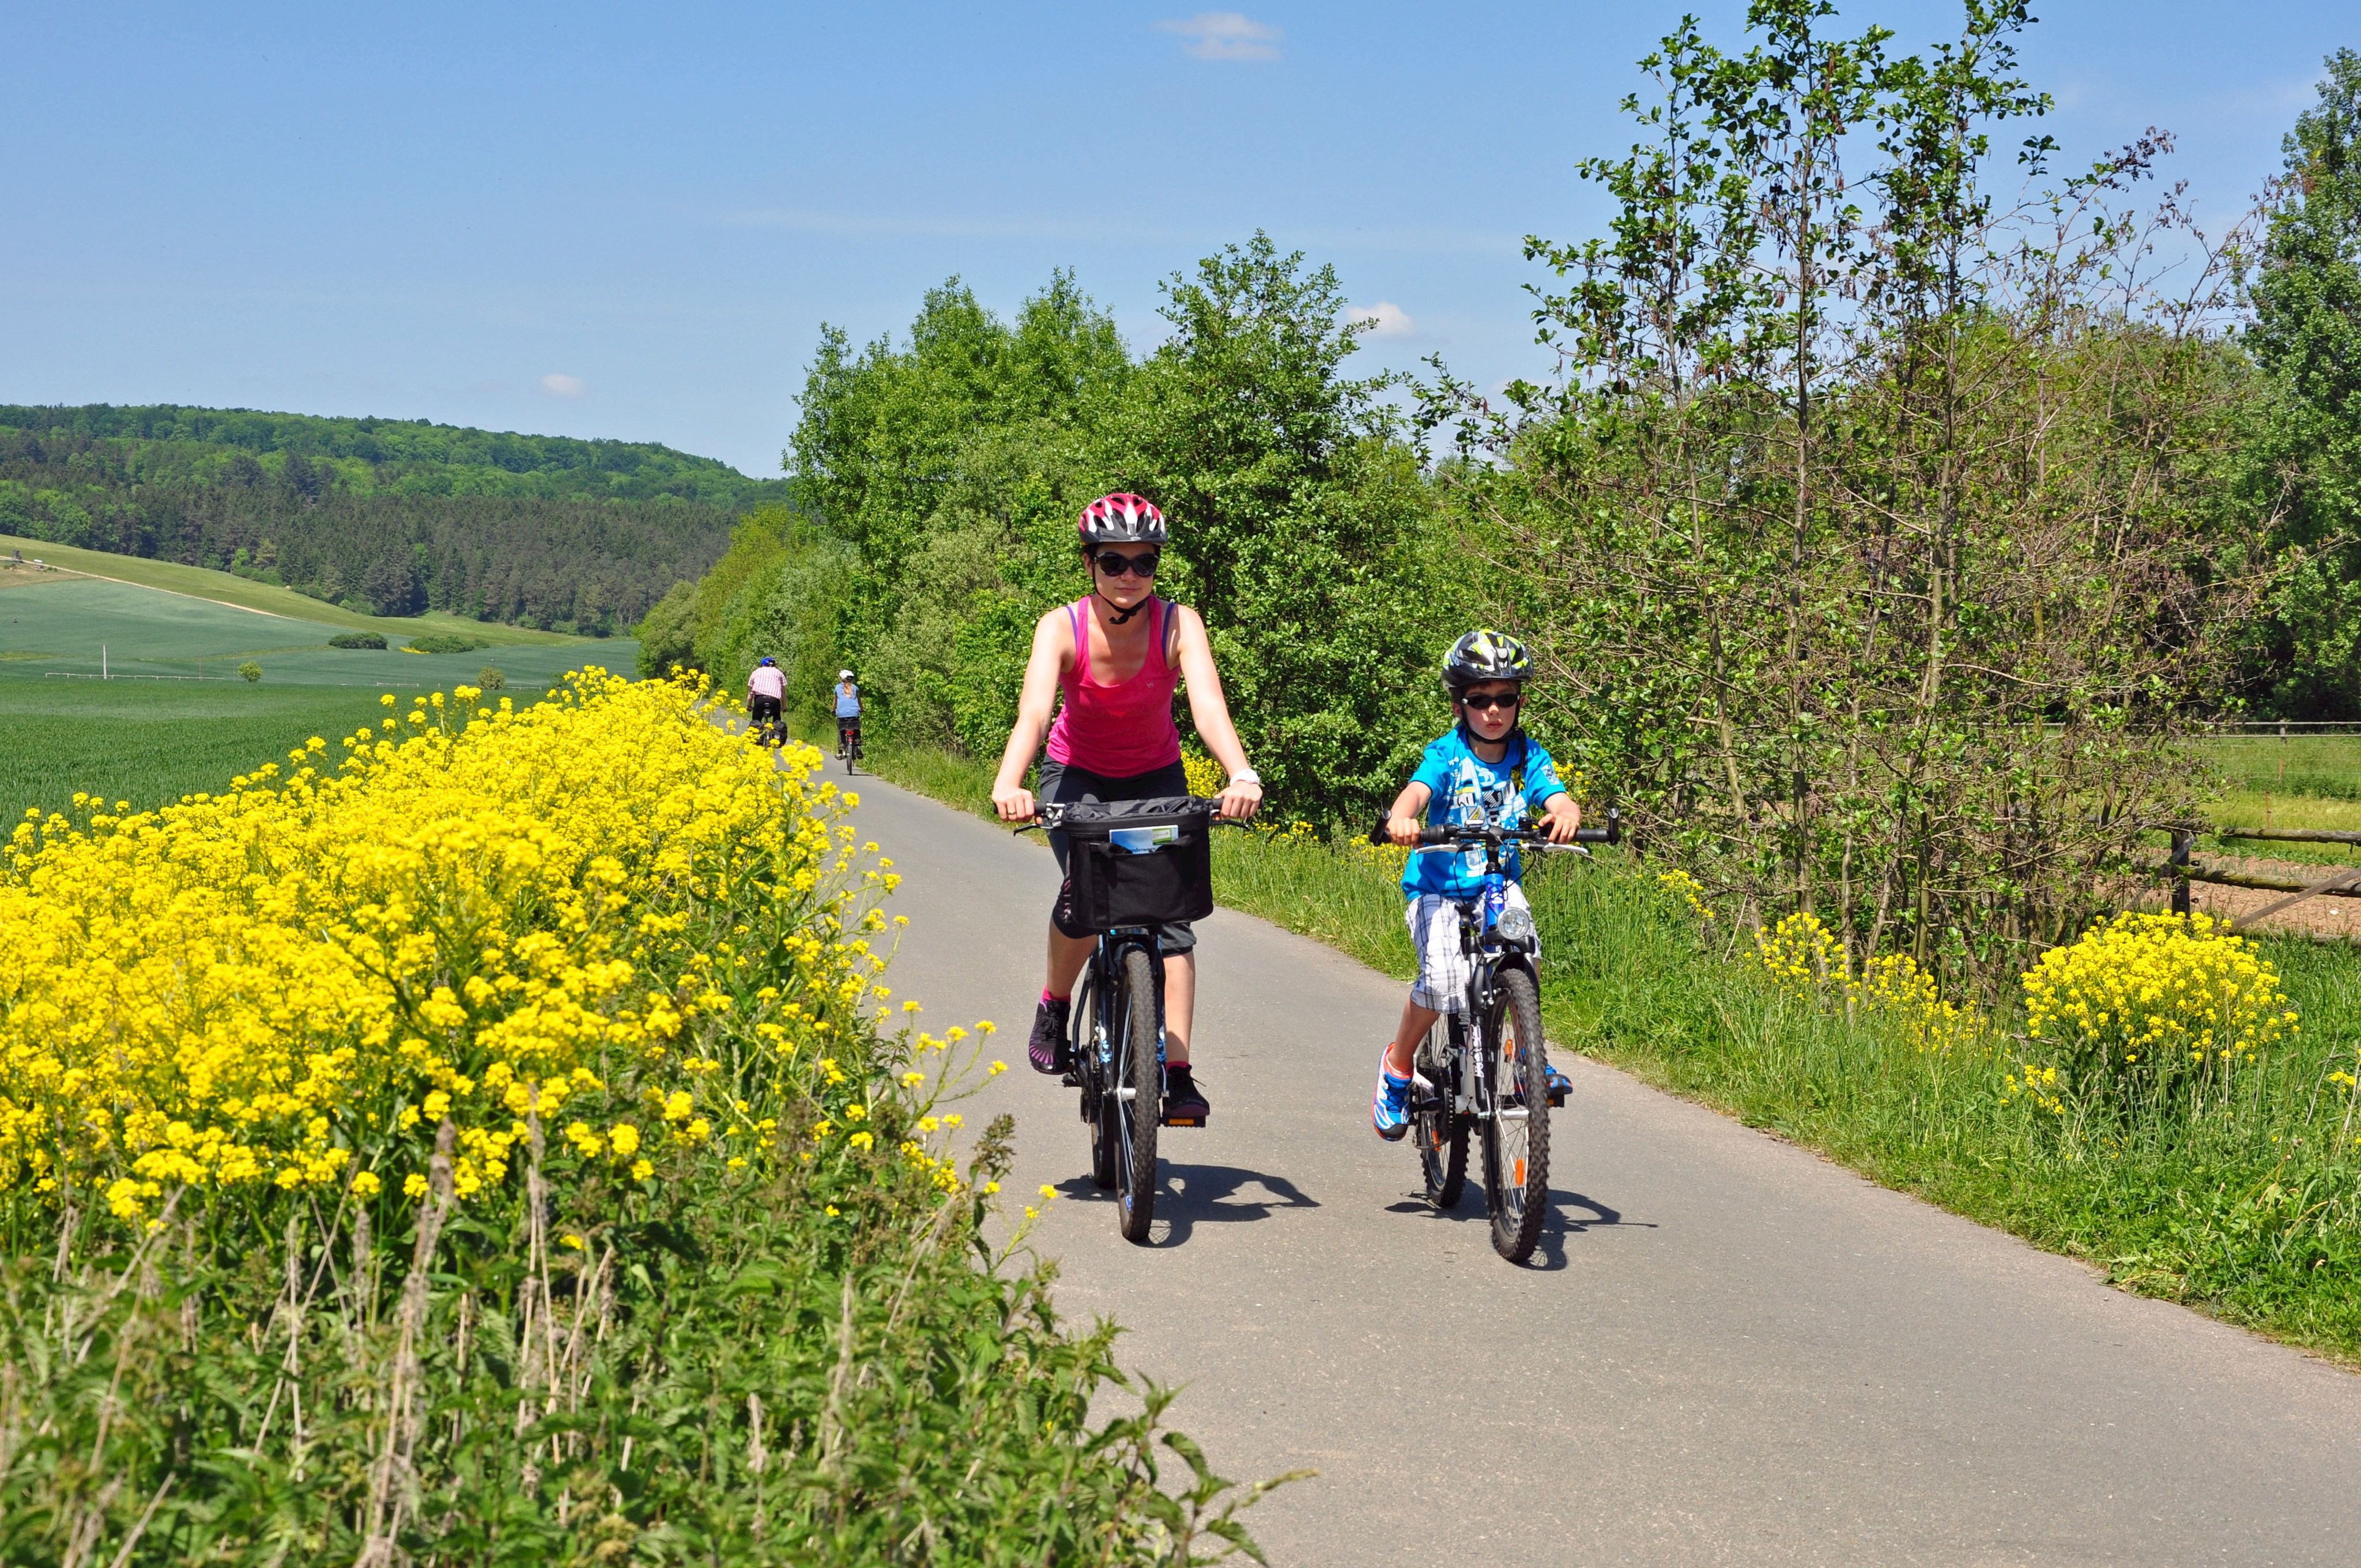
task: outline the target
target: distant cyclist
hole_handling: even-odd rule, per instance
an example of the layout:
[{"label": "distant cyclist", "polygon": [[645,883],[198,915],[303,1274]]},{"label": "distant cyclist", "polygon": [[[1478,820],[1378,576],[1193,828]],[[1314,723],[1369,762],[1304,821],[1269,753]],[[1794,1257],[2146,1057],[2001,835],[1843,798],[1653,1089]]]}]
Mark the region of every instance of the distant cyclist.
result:
[{"label": "distant cyclist", "polygon": [[750,721],[758,728],[766,725],[775,726],[780,723],[785,683],[784,674],[771,656],[763,656],[750,675],[747,703]]},{"label": "distant cyclist", "polygon": [[841,669],[834,691],[834,711],[839,735],[835,755],[840,759],[847,755],[850,737],[859,731],[862,710],[859,690],[851,669]]},{"label": "distant cyclist", "polygon": [[[1156,596],[1152,587],[1169,532],[1159,510],[1139,496],[1117,493],[1096,499],[1082,512],[1077,529],[1093,587],[1088,596],[1044,615],[1037,624],[1018,710],[992,794],[1002,820],[1027,823],[1037,816],[1036,795],[1022,786],[1047,734],[1047,755],[1039,766],[1040,800],[1050,803],[1112,802],[1189,795],[1172,707],[1176,687],[1184,678],[1195,731],[1229,776],[1219,800],[1224,817],[1251,817],[1262,800],[1260,777],[1250,768],[1231,720],[1203,622],[1196,612]],[[1067,1025],[1072,992],[1096,938],[1071,922],[1070,885],[1051,910],[1047,976],[1028,1047],[1028,1062],[1046,1075],[1067,1071]],[[1184,922],[1159,931],[1165,959],[1166,1109],[1174,1119],[1203,1121],[1211,1112],[1192,1075],[1190,1058],[1194,982],[1193,932]],[[1062,831],[1049,835],[1062,872],[1070,850]]]}]

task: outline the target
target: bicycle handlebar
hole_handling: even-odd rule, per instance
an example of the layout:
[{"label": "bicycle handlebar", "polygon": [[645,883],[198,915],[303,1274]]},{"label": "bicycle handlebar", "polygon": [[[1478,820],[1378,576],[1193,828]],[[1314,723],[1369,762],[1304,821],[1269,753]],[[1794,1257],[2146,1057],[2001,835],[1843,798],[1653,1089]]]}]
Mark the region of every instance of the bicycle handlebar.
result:
[{"label": "bicycle handlebar", "polygon": [[[1486,825],[1461,827],[1423,827],[1417,839],[1421,847],[1458,846],[1467,847],[1518,842],[1559,848],[1546,834],[1527,828],[1510,828]],[[1604,828],[1578,827],[1571,842],[1577,844],[1621,842],[1621,824],[1618,808],[1609,806]],[[1368,833],[1368,842],[1381,846],[1393,842],[1382,820]]]},{"label": "bicycle handlebar", "polygon": [[[1017,833],[1039,830],[1052,830],[1063,828],[1073,806],[1085,803],[1037,802],[1037,814],[1031,821],[1013,827],[1012,831]],[[1218,802],[1212,799],[1203,799],[1204,813],[1213,826],[1246,828],[1248,819],[1226,817],[1218,814]]]}]

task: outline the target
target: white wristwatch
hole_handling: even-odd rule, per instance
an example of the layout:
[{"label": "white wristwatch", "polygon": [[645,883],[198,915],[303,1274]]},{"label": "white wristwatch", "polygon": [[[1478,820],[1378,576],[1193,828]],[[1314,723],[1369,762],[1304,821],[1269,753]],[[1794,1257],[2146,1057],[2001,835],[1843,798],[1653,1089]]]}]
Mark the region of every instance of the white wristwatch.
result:
[{"label": "white wristwatch", "polygon": [[1249,767],[1236,771],[1232,773],[1229,781],[1232,784],[1251,784],[1260,787],[1263,782],[1258,773]]}]

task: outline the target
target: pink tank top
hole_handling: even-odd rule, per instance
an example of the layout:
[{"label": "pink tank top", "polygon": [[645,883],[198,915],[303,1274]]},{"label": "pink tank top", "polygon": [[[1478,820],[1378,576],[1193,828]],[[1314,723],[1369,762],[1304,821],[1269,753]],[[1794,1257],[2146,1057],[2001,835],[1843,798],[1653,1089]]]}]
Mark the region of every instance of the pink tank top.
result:
[{"label": "pink tank top", "polygon": [[1062,678],[1064,700],[1048,739],[1047,752],[1053,761],[1109,778],[1127,778],[1173,764],[1180,759],[1180,739],[1171,708],[1180,671],[1166,657],[1170,605],[1159,598],[1152,600],[1151,648],[1139,671],[1122,684],[1105,685],[1090,681],[1090,641],[1087,624],[1088,600],[1078,600],[1067,608],[1077,650],[1074,665]]}]

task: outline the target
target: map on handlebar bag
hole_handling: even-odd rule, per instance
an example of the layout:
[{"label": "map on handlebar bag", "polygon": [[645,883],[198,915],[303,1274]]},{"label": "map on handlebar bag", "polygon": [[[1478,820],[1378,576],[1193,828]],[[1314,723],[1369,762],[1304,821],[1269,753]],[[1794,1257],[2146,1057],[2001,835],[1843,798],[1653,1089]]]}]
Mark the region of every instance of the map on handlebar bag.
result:
[{"label": "map on handlebar bag", "polygon": [[1174,825],[1163,824],[1156,826],[1113,829],[1108,836],[1114,849],[1127,854],[1144,854],[1152,852],[1159,847],[1175,843],[1179,840],[1179,828]]}]

